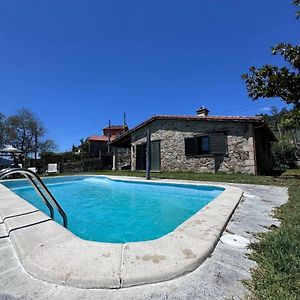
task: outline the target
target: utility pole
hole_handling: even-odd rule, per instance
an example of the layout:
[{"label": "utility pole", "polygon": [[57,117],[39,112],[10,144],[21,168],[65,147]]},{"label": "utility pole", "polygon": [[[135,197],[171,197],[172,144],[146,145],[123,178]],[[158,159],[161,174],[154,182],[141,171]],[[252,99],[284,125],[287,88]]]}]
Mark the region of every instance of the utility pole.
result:
[{"label": "utility pole", "polygon": [[110,143],[111,129],[111,122],[109,119],[108,132],[108,146],[107,150],[108,148],[108,153],[110,153]]},{"label": "utility pole", "polygon": [[126,125],[127,127],[126,120],[126,112],[124,112],[123,117],[123,134],[126,130]]},{"label": "utility pole", "polygon": [[150,180],[151,178],[150,172],[151,170],[151,133],[150,129],[147,130],[146,141],[146,180]]}]

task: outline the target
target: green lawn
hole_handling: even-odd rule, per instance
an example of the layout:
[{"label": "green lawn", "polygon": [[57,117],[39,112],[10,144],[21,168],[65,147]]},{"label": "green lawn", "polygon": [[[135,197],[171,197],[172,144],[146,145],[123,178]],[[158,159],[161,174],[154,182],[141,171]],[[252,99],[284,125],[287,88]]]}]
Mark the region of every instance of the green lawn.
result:
[{"label": "green lawn", "polygon": [[282,226],[270,233],[262,234],[260,238],[260,242],[252,246],[254,251],[251,257],[257,262],[259,267],[253,271],[253,279],[249,284],[250,288],[255,296],[259,299],[300,299],[300,188],[299,181],[290,180],[286,181],[289,186],[289,202],[275,211],[275,216],[282,220]]},{"label": "green lawn", "polygon": [[[270,176],[260,176],[241,174],[212,173],[207,173],[185,172],[163,172],[155,173],[151,173],[151,178],[170,179],[194,180],[199,181],[206,181],[225,182],[238,183],[255,184],[278,185],[286,185],[286,180],[285,178]],[[145,172],[129,171],[114,171],[106,170],[108,171],[103,171],[88,173],[91,174],[122,176],[128,176],[145,177]]]},{"label": "green lawn", "polygon": [[[251,298],[256,299],[276,299],[281,300],[300,299],[300,182],[297,178],[299,171],[297,170],[292,171],[290,170],[280,177],[247,175],[239,174],[203,174],[188,172],[171,172],[153,173],[151,177],[156,178],[185,179],[190,180],[212,181],[238,183],[259,184],[285,186],[289,187],[289,200],[287,204],[275,210],[275,216],[283,221],[281,227],[264,234],[260,234],[260,242],[252,245],[254,251],[251,258],[257,262],[258,266],[253,272],[253,279],[246,283],[252,292]],[[143,177],[146,174],[138,172],[120,171],[116,172],[108,171],[103,172],[97,172],[92,174],[135,176]]]}]

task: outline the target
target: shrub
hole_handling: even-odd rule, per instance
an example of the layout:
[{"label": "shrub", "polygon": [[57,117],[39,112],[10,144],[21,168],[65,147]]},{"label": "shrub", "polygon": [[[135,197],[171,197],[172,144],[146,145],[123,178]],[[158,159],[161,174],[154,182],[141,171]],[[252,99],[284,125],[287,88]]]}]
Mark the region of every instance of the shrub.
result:
[{"label": "shrub", "polygon": [[280,141],[272,146],[272,153],[275,167],[277,167],[281,169],[286,169],[295,167],[295,163],[297,159],[297,147],[295,146],[290,142],[286,140],[280,140]]}]

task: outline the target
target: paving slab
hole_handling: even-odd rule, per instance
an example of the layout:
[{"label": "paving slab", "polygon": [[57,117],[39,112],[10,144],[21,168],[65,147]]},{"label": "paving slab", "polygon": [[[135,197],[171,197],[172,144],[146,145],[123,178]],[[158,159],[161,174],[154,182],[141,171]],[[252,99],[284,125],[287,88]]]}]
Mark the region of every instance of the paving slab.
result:
[{"label": "paving slab", "polygon": [[[163,238],[152,241],[148,241],[143,243],[125,243],[123,250],[123,258],[121,278],[121,287],[127,287],[133,285],[158,282],[168,280],[176,277],[180,274],[183,275],[193,270],[201,264],[213,250],[214,244],[196,237],[188,236],[183,233],[172,233]],[[139,271],[143,268],[143,272]]]}]

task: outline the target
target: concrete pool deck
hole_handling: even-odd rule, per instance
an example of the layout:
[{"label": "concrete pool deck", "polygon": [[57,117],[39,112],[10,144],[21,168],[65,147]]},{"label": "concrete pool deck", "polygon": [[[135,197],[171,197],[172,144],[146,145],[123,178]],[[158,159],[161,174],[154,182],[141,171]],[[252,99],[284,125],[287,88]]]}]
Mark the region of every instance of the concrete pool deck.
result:
[{"label": "concrete pool deck", "polygon": [[[205,260],[203,264],[192,272],[184,276],[172,280],[159,283],[116,290],[111,290],[95,289],[85,290],[73,287],[69,287],[48,283],[34,278],[25,272],[16,256],[10,240],[3,229],[4,224],[0,225],[4,233],[2,239],[0,239],[0,249],[1,257],[7,257],[7,260],[1,260],[0,267],[0,289],[4,295],[16,297],[27,295],[28,298],[41,299],[45,299],[53,297],[60,299],[92,298],[111,299],[143,299],[147,298],[158,299],[166,298],[177,299],[221,299],[245,293],[245,289],[239,280],[249,278],[249,268],[254,266],[254,263],[247,259],[244,254],[250,251],[243,249],[235,249],[220,243],[219,242],[211,257]],[[287,193],[285,188],[259,186],[237,185],[229,185],[235,188],[242,188],[246,193],[241,204],[238,207],[226,229],[229,232],[235,233],[253,239],[251,232],[256,232],[265,231],[266,227],[274,223],[278,224],[276,220],[272,219],[269,215],[272,208],[282,204],[287,201]],[[25,283],[35,287],[31,289],[24,287]],[[212,183],[221,187],[223,184]],[[257,197],[250,197],[249,194],[255,195]],[[20,229],[16,229],[15,232],[20,231]],[[39,284],[43,288],[38,288]],[[45,224],[51,222],[45,221]]]},{"label": "concrete pool deck", "polygon": [[[223,185],[224,191],[204,207],[174,230],[168,234],[154,240],[140,242],[120,243],[108,243],[87,241],[78,237],[52,220],[45,214],[12,192],[4,186],[0,184],[0,215],[21,262],[27,272],[38,279],[53,283],[82,288],[120,288],[165,281],[187,274],[199,266],[213,250],[222,232],[241,198],[243,193],[241,189]],[[164,179],[163,183],[178,183],[178,181]],[[146,180],[131,178],[127,181],[142,182]],[[113,180],[125,179],[113,177]],[[163,180],[156,180],[157,184]],[[193,185],[202,185],[194,182]]]}]

